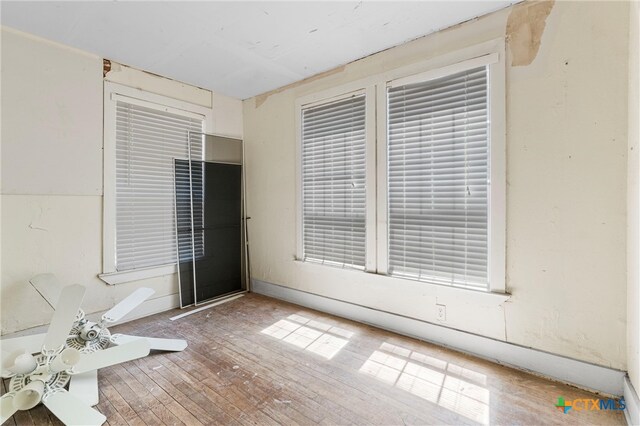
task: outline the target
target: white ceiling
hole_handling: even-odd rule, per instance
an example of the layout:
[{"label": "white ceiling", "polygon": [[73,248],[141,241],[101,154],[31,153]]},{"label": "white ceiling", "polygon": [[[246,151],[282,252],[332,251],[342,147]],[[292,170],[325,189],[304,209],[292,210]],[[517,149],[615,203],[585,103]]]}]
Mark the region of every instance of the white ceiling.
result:
[{"label": "white ceiling", "polygon": [[4,1],[0,3],[2,24],[90,52],[112,60],[241,99],[266,92],[410,40],[507,6],[514,1],[494,0],[490,1],[354,2],[279,2],[273,1],[251,2],[121,2],[16,2]]}]

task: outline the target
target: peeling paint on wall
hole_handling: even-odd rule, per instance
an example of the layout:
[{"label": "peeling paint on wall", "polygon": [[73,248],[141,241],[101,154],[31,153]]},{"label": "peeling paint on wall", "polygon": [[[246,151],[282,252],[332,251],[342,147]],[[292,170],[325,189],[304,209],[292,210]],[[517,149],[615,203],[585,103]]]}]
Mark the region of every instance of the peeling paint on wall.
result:
[{"label": "peeling paint on wall", "polygon": [[109,69],[104,75],[104,80],[119,84],[183,101],[203,106],[207,108],[212,108],[212,91],[200,88],[146,71],[137,69],[124,64],[109,60]]},{"label": "peeling paint on wall", "polygon": [[257,96],[255,98],[255,108],[259,108],[271,95],[276,94],[295,87],[306,84],[313,81],[338,73],[343,72],[347,65],[342,65],[342,66],[323,72],[307,78],[273,90]]},{"label": "peeling paint on wall", "polygon": [[111,65],[111,61],[107,59],[103,59],[103,77],[107,77],[106,76],[111,69],[112,63]]},{"label": "peeling paint on wall", "polygon": [[[473,22],[481,21],[488,18],[489,19],[497,13],[502,11],[498,10],[484,15],[474,17],[442,29],[433,30],[426,34],[404,41],[400,43],[372,53],[360,58],[354,60],[336,68],[320,73],[304,79],[253,97],[254,101],[254,107],[259,108],[270,96],[323,78],[335,74],[343,72],[346,67],[372,57],[379,55],[396,48],[401,45],[417,42],[419,40],[439,35],[469,24]],[[317,31],[317,29],[312,29],[310,33]],[[390,23],[386,22],[383,27]]]},{"label": "peeling paint on wall", "polygon": [[105,78],[116,73],[122,72],[122,65],[116,62],[109,60],[104,59],[104,61],[109,63],[108,68],[105,65],[103,75]]},{"label": "peeling paint on wall", "polygon": [[509,15],[506,28],[506,35],[512,58],[511,66],[526,66],[531,64],[537,55],[546,24],[546,20],[554,6],[555,0],[544,1],[539,1],[525,2],[514,7]]}]

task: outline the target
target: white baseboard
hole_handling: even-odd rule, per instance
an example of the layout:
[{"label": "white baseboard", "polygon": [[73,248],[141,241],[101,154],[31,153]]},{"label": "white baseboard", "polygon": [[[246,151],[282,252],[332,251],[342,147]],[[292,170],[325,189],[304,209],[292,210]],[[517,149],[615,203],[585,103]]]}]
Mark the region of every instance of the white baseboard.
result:
[{"label": "white baseboard", "polygon": [[624,398],[626,407],[624,412],[626,420],[628,425],[632,425],[636,426],[640,425],[640,401],[639,397],[630,380],[629,377],[625,377],[624,382]]},{"label": "white baseboard", "polygon": [[[109,326],[120,324],[173,309],[179,307],[179,295],[177,293],[169,295],[162,296],[152,299],[148,299],[121,320]],[[47,324],[8,334],[2,336],[3,339],[23,336],[46,332],[48,328],[48,324]],[[103,310],[85,315],[91,321],[97,322],[107,310]]]},{"label": "white baseboard", "polygon": [[318,310],[430,342],[475,355],[502,364],[514,367],[600,393],[615,396],[622,396],[625,372],[506,342],[497,340],[415,319],[354,304],[254,279],[251,284],[253,292]]}]

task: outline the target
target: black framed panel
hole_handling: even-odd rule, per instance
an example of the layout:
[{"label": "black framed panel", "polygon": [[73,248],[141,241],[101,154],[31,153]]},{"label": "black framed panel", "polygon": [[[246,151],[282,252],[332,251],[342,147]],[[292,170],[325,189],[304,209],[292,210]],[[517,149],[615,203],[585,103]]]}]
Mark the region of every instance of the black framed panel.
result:
[{"label": "black framed panel", "polygon": [[181,160],[175,159],[176,179],[176,220],[177,226],[181,305],[186,306],[195,304],[243,289],[243,271],[242,182],[242,165]]}]

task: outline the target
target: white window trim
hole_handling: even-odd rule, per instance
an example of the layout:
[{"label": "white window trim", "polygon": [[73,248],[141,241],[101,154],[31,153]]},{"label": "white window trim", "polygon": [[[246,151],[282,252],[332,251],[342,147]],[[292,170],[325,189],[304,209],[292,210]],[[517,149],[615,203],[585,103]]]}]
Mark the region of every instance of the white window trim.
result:
[{"label": "white window trim", "polygon": [[[387,246],[387,197],[386,164],[387,147],[386,134],[386,92],[389,85],[400,85],[437,78],[467,69],[485,65],[489,65],[489,99],[490,119],[489,132],[490,142],[489,215],[488,231],[489,235],[488,273],[489,287],[486,293],[506,293],[506,127],[506,101],[505,38],[498,38],[416,63],[325,90],[314,92],[296,99],[296,185],[297,237],[296,260],[303,260],[302,231],[301,142],[302,118],[302,108],[338,100],[358,92],[366,93],[367,197],[366,271],[386,275],[388,271]],[[422,282],[426,285],[440,285],[427,282]],[[470,290],[451,286],[466,291]]]},{"label": "white window trim", "polygon": [[104,111],[103,134],[104,169],[103,186],[104,190],[103,213],[103,273],[98,277],[108,284],[118,284],[138,280],[172,274],[177,271],[176,263],[128,271],[116,271],[115,257],[116,253],[115,240],[116,230],[115,225],[116,197],[115,193],[116,167],[116,100],[122,100],[139,105],[155,108],[192,118],[204,118],[205,131],[213,129],[213,110],[209,108],[112,82],[104,82]]}]

